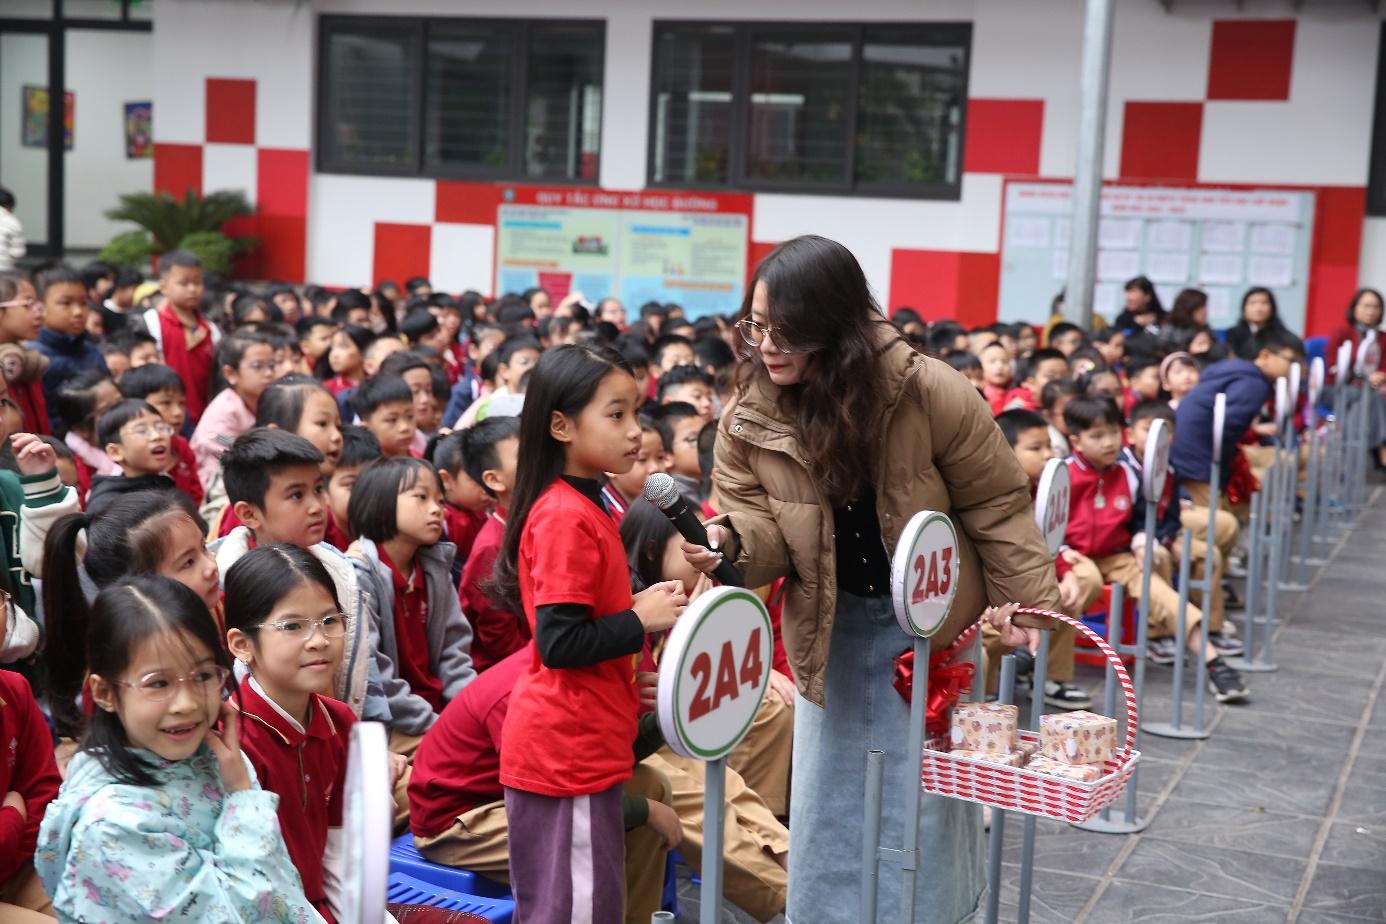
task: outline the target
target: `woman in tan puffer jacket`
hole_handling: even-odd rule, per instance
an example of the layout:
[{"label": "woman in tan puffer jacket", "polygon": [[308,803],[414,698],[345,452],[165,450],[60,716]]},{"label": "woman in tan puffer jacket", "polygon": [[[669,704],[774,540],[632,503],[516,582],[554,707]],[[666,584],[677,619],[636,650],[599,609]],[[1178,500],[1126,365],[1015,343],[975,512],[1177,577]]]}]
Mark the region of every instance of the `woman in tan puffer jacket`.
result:
[{"label": "woman in tan puffer jacket", "polygon": [[[904,792],[919,781],[919,761],[907,756],[908,706],[891,686],[894,657],[911,645],[896,623],[889,594],[891,553],[906,522],[921,509],[941,510],[954,520],[959,540],[958,589],[948,622],[935,638],[945,646],[989,605],[1011,602],[1058,608],[1053,563],[1033,518],[1028,482],[976,389],[946,364],[918,355],[881,315],[855,257],[838,243],[810,235],[783,243],[759,264],[737,327],[753,350],[719,426],[714,472],[723,515],[712,522],[708,535],[754,587],[787,577],[782,631],[798,689],[793,762],[788,918],[796,924],[849,924],[857,919],[866,749],[881,748],[888,755],[882,845],[902,847]],[[925,796],[921,810],[921,852],[914,920],[952,923],[974,912],[984,883],[981,815],[973,805]],[[881,872],[880,920],[898,919],[900,877]],[[687,544],[685,554],[699,570],[712,570],[717,555]]]}]

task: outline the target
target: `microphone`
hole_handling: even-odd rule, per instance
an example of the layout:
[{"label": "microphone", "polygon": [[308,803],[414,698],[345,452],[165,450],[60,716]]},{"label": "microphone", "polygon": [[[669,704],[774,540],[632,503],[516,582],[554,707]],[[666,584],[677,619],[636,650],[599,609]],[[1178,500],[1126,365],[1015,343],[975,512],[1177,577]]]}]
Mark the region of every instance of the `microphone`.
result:
[{"label": "microphone", "polygon": [[[670,520],[682,536],[691,543],[709,548],[709,540],[706,530],[686,499],[679,491],[676,483],[672,477],[664,473],[655,473],[648,477],[644,487],[644,498],[662,511]],[[744,580],[733,564],[723,559],[711,574],[723,586],[744,587]]]}]

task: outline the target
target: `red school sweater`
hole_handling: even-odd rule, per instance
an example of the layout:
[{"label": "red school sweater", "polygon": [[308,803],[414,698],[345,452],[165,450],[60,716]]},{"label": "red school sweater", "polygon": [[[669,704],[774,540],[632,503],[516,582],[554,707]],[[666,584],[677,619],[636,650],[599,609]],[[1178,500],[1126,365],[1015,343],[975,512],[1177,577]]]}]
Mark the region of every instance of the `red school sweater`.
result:
[{"label": "red school sweater", "polygon": [[33,858],[39,828],[48,805],[57,795],[62,780],[54,758],[54,742],[25,677],[12,671],[0,670],[0,793],[19,792],[25,798],[27,818],[13,807],[0,807],[0,883],[7,881]]}]

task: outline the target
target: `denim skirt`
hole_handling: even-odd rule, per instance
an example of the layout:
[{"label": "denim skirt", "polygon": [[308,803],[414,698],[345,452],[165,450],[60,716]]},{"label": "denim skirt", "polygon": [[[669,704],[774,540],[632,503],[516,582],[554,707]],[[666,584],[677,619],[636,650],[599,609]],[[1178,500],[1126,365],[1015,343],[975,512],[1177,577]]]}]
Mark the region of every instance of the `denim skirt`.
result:
[{"label": "denim skirt", "polygon": [[[825,709],[797,696],[795,710],[787,919],[793,924],[858,924],[864,817],[866,750],[877,747],[886,753],[880,846],[904,848],[904,809],[908,788],[920,786],[920,759],[908,754],[909,705],[892,686],[893,659],[912,644],[897,624],[889,597],[863,598],[839,593],[825,680]],[[920,804],[920,852],[914,921],[923,924],[949,924],[969,920],[976,910],[985,884],[982,812],[977,805],[924,794]],[[880,867],[878,917],[881,922],[898,921],[902,873],[886,861]]]}]

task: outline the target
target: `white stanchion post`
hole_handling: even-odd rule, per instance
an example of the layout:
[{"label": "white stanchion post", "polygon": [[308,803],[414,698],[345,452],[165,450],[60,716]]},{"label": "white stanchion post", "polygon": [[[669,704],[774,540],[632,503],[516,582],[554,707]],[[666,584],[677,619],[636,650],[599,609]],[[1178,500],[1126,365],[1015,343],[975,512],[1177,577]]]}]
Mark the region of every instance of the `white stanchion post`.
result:
[{"label": "white stanchion post", "polygon": [[[944,624],[956,593],[959,570],[956,533],[947,515],[933,511],[920,511],[904,526],[892,560],[892,596],[897,620],[904,632],[914,640],[914,666],[910,702],[910,730],[906,754],[915,782],[906,790],[903,843],[900,848],[881,847],[879,839],[885,754],[880,750],[867,751],[867,799],[864,808],[860,907],[863,924],[875,924],[880,863],[889,860],[901,871],[900,921],[912,924],[915,908],[915,885],[919,865],[919,812],[922,790],[919,780],[925,724],[931,636]],[[979,668],[973,689],[984,686]]]},{"label": "white stanchion post", "polygon": [[705,762],[704,833],[700,924],[717,924],[721,918],[725,800],[725,758],[745,736],[768,688],[772,657],[773,628],[763,603],[752,592],[736,587],[716,587],[691,602],[669,634],[660,664],[657,688],[657,716],[667,745],[678,754]]}]

